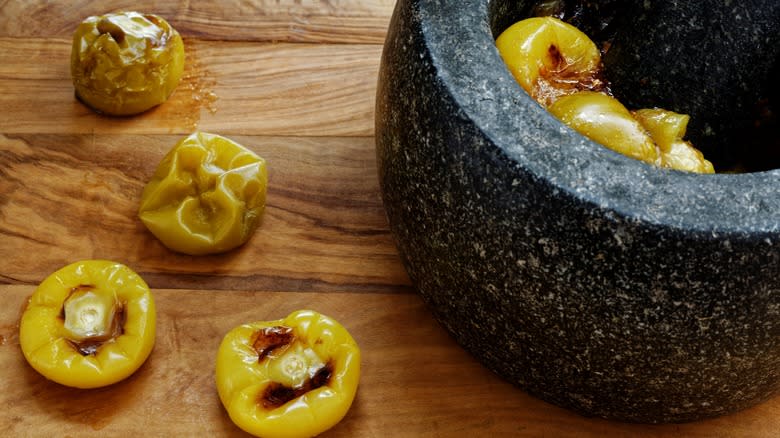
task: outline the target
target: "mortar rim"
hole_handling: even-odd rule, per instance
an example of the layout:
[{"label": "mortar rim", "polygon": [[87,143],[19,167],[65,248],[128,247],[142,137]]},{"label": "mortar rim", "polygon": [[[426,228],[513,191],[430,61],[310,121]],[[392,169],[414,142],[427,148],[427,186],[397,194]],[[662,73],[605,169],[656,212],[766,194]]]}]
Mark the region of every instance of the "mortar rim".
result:
[{"label": "mortar rim", "polygon": [[[518,168],[548,182],[564,193],[622,217],[662,228],[715,237],[746,238],[766,238],[780,234],[780,169],[753,173],[701,175],[653,167],[610,150],[584,137],[558,120],[539,105],[520,87],[504,64],[494,44],[490,12],[492,4],[504,0],[444,0],[433,2],[418,1],[419,17],[425,47],[439,81],[469,121]],[[538,128],[525,133],[519,142],[517,132],[523,132],[523,124]],[[458,13],[465,8],[471,8],[479,13],[469,14]],[[609,174],[611,185],[600,184]],[[457,33],[446,31],[454,28],[463,30]],[[476,53],[483,56],[463,56]]]}]

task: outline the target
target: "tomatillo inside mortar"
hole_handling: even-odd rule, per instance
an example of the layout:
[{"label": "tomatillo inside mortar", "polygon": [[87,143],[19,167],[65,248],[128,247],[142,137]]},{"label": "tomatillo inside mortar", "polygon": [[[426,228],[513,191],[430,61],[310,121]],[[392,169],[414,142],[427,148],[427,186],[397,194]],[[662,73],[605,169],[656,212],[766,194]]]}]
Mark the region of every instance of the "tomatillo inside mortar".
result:
[{"label": "tomatillo inside mortar", "polygon": [[[735,412],[780,394],[780,225],[780,171],[702,175],[655,167],[607,149],[562,123],[521,88],[499,55],[494,40],[512,24],[531,15],[538,1],[482,0],[398,0],[382,55],[376,102],[376,144],[378,176],[389,225],[411,281],[437,318],[459,343],[487,367],[534,396],[590,416],[649,423],[690,421]],[[663,121],[645,113],[666,142],[675,142],[683,124]]]},{"label": "tomatillo inside mortar", "polygon": [[346,415],[355,397],[360,377],[361,361],[360,349],[347,329],[332,318],[311,310],[297,310],[281,320],[254,322],[240,325],[226,334],[218,350],[216,362],[216,383],[220,399],[233,422],[247,433],[266,438],[301,438],[315,436],[333,427]]}]

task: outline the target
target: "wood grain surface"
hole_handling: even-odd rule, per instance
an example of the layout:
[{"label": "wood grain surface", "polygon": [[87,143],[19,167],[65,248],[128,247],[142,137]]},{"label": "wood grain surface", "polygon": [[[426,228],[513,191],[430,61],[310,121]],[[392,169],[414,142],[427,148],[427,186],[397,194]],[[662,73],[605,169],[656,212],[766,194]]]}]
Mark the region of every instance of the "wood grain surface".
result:
[{"label": "wood grain surface", "polygon": [[297,136],[371,136],[373,132],[373,116],[378,65],[382,46],[357,44],[311,44],[201,41],[190,39],[185,35],[187,61],[184,81],[165,104],[138,116],[119,118],[98,115],[75,99],[69,71],[70,41],[66,39],[0,37],[0,106],[7,111],[0,120],[0,133],[12,134],[23,133],[79,134],[107,133],[122,134],[188,134],[196,128],[226,134]]},{"label": "wood grain surface", "polygon": [[[780,398],[730,416],[690,424],[654,426],[626,424],[585,418],[535,399],[495,376],[455,344],[413,291],[389,232],[378,189],[373,136],[374,100],[381,47],[395,1],[387,0],[104,1],[0,0],[0,297],[0,372],[4,390],[0,392],[0,437],[165,436],[246,436],[231,423],[219,402],[213,382],[214,355],[223,335],[236,325],[250,321],[280,318],[299,308],[312,308],[336,318],[348,328],[363,349],[363,374],[357,399],[346,418],[325,437],[449,437],[472,436],[572,437],[777,437],[780,430]],[[38,283],[55,270],[74,261],[93,258],[112,259],[129,265],[151,285],[158,307],[158,335],[154,352],[144,366],[126,381],[98,390],[74,390],[47,381],[26,364],[18,345],[18,322],[24,305]],[[179,139],[197,129],[227,135],[266,158],[269,168],[268,204],[261,227],[245,246],[226,254],[200,257],[176,254],[163,247],[137,219],[139,196],[161,158]],[[114,118],[95,114],[75,99],[69,73],[70,34],[85,16],[130,8],[162,15],[184,35],[188,61],[183,82],[168,102],[136,117]]]},{"label": "wood grain surface", "polygon": [[[382,44],[395,0],[222,0],[218,1],[176,0],[161,2],[118,0],[96,2],[84,0],[64,1],[32,0],[7,0],[0,3],[5,18],[0,25],[0,35],[15,37],[58,37],[69,38],[77,25],[87,16],[125,10],[137,10],[163,16],[182,34],[202,40],[279,41],[326,43],[361,43]],[[20,21],[14,17],[24,17]]]},{"label": "wood grain surface", "polygon": [[[214,358],[222,336],[233,327],[247,321],[275,319],[301,308],[311,308],[344,322],[363,350],[362,375],[357,398],[344,420],[324,436],[337,437],[458,437],[462,436],[605,437],[775,437],[780,424],[777,414],[780,403],[770,402],[741,413],[699,423],[653,426],[624,424],[595,419],[586,419],[533,398],[487,372],[461,349],[432,318],[414,294],[374,293],[238,292],[220,293],[208,290],[175,290],[159,289],[154,291],[158,314],[157,344],[149,360],[130,378],[111,387],[93,390],[73,390],[47,381],[27,365],[19,349],[16,324],[21,310],[16,304],[0,307],[0,368],[14,379],[0,397],[6,409],[0,411],[0,435],[7,436],[243,436],[221,408],[214,382]],[[8,302],[21,303],[35,290],[33,286],[9,285],[0,287],[0,291]]]}]

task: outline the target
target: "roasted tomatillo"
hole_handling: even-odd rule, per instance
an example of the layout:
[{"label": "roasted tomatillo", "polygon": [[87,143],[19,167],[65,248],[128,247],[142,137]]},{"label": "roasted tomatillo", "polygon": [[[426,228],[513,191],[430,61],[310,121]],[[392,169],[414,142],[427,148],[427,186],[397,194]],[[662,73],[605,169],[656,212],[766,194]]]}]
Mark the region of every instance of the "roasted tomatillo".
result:
[{"label": "roasted tomatillo", "polygon": [[60,384],[80,388],[93,388],[109,385],[128,377],[142,365],[152,351],[155,339],[155,305],[148,286],[137,274],[122,264],[104,260],[89,260],[73,263],[53,273],[40,284],[30,299],[20,323],[20,345],[26,359],[33,368],[47,378]]},{"label": "roasted tomatillo", "polygon": [[164,245],[172,250],[192,255],[198,255],[225,252],[241,245],[246,242],[258,226],[265,207],[267,179],[267,173],[265,160],[232,140],[217,135],[197,132],[183,139],[164,157],[151,180],[144,189],[139,210],[139,217],[146,226]]},{"label": "roasted tomatillo", "polygon": [[182,37],[162,17],[132,11],[89,17],[82,22],[74,33],[71,54],[71,73],[77,96],[85,103],[97,111],[113,115],[130,115],[142,112],[166,101],[177,86],[183,74],[185,57]]},{"label": "roasted tomatillo", "polygon": [[552,17],[534,17],[515,23],[507,29],[497,38],[496,43],[499,52],[510,71],[521,86],[536,100],[544,106],[552,104],[557,98],[583,90],[603,90],[607,85],[601,78],[601,59],[599,50],[591,40],[574,26]]},{"label": "roasted tomatillo", "polygon": [[698,173],[714,173],[713,167],[691,143],[683,140],[689,116],[661,109],[647,109],[631,112],[611,95],[609,84],[605,79],[599,50],[590,38],[572,25],[553,17],[534,17],[517,22],[505,30],[495,41],[500,55],[520,86],[535,100],[563,122],[585,136],[619,153],[657,166]]},{"label": "roasted tomatillo", "polygon": [[322,433],[337,424],[348,411],[355,396],[360,375],[360,351],[355,341],[345,328],[331,318],[309,310],[299,310],[280,320],[249,323],[235,328],[224,337],[217,354],[216,380],[219,396],[232,421],[243,430],[259,437],[272,438],[310,437]]},{"label": "roasted tomatillo", "polygon": [[642,124],[659,148],[661,152],[661,166],[669,168],[698,173],[714,173],[714,168],[711,162],[705,159],[702,153],[689,142],[684,140],[690,116],[658,108],[642,109],[633,112],[634,118]]},{"label": "roasted tomatillo", "polygon": [[636,159],[657,165],[661,165],[659,148],[655,144],[647,131],[618,100],[603,93],[584,91],[560,98],[547,109],[566,124],[587,137],[613,150]]}]

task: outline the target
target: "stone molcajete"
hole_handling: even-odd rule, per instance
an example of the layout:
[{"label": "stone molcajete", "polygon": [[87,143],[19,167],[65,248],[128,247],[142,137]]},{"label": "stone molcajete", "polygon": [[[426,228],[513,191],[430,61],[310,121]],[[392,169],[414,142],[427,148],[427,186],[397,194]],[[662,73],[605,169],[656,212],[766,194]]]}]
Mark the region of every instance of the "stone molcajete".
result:
[{"label": "stone molcajete", "polygon": [[410,278],[436,316],[460,343],[493,371],[537,397],[588,415],[650,423],[690,421],[740,410],[780,393],[780,170],[738,174],[698,175],[654,168],[611,151],[580,136],[542,109],[515,82],[496,51],[493,38],[513,22],[528,15],[532,2],[492,0],[399,0],[391,23],[382,60],[377,99],[376,131],[379,178],[389,222]]}]

